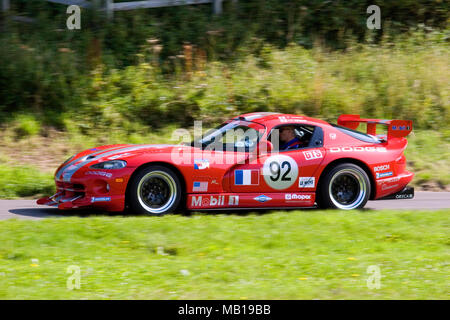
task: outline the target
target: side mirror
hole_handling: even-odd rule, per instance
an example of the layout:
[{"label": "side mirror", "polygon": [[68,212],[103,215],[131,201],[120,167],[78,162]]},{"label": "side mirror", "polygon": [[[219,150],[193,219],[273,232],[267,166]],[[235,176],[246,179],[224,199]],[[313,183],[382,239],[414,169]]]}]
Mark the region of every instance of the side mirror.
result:
[{"label": "side mirror", "polygon": [[262,140],[259,144],[258,149],[258,153],[259,155],[270,154],[273,150],[274,149],[273,145],[270,141],[266,140]]}]

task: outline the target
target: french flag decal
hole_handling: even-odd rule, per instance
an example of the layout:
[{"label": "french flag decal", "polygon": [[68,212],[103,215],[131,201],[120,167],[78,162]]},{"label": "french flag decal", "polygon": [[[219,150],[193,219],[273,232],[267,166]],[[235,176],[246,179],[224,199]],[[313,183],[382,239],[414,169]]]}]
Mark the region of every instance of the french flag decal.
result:
[{"label": "french flag decal", "polygon": [[235,170],[234,174],[235,176],[235,185],[258,185],[259,183],[259,169],[255,169],[257,170]]}]

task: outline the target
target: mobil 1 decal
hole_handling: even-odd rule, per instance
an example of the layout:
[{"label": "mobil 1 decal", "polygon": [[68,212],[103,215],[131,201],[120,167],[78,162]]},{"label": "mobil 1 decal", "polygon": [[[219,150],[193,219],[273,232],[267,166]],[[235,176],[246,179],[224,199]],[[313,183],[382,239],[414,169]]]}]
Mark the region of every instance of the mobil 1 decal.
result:
[{"label": "mobil 1 decal", "polygon": [[284,155],[273,155],[266,159],[263,166],[263,174],[265,182],[272,188],[278,190],[282,190],[288,188],[296,182],[298,175],[298,167],[296,161],[292,158],[288,156]]}]

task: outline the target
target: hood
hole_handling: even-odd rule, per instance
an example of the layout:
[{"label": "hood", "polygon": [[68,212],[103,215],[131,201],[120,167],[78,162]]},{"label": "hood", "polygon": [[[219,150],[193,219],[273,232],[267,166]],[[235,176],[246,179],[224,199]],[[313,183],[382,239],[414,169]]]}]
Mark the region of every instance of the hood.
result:
[{"label": "hood", "polygon": [[161,152],[161,153],[170,152],[175,145],[160,144],[156,145],[143,145],[121,144],[116,145],[110,145],[102,146],[86,150],[74,156],[61,165],[57,170],[55,174],[55,179],[69,182],[72,175],[79,169],[87,164],[91,165],[103,161],[119,159],[124,159],[144,153],[148,153]]}]

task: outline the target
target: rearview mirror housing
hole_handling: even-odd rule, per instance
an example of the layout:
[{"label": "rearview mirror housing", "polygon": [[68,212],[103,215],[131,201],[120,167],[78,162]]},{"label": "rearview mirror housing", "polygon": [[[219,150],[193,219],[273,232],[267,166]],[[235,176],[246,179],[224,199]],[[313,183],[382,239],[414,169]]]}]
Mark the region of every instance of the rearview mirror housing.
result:
[{"label": "rearview mirror housing", "polygon": [[263,140],[259,143],[258,148],[258,154],[260,155],[269,154],[273,151],[274,147],[272,143],[270,141],[266,140]]}]

